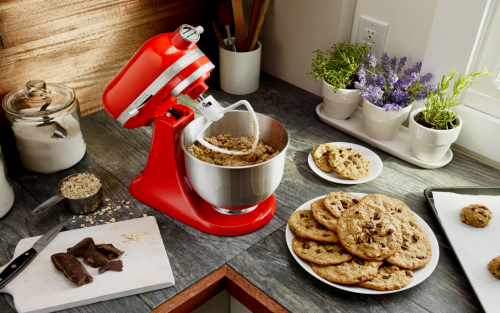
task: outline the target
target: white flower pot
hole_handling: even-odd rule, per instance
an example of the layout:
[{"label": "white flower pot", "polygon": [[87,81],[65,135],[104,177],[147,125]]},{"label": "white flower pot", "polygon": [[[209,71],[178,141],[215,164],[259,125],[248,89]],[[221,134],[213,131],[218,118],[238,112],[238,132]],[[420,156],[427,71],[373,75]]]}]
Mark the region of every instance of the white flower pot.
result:
[{"label": "white flower pot", "polygon": [[398,112],[388,111],[371,103],[365,99],[363,99],[363,112],[365,119],[365,131],[368,136],[374,139],[383,141],[392,140],[396,134],[403,121],[407,119],[411,109],[412,105],[407,106]]},{"label": "white flower pot", "polygon": [[457,139],[463,125],[463,122],[459,116],[457,117],[458,121],[458,126],[452,129],[446,130],[436,130],[428,128],[419,124],[415,121],[414,117],[425,108],[420,108],[411,112],[409,123],[409,132],[411,136],[411,141],[412,153],[416,158],[426,162],[432,163],[440,161],[444,156],[450,147]]},{"label": "white flower pot", "polygon": [[359,93],[356,89],[338,89],[335,93],[332,86],[322,79],[322,85],[323,107],[325,115],[331,118],[335,119],[344,120],[352,116],[358,104],[362,99]]}]

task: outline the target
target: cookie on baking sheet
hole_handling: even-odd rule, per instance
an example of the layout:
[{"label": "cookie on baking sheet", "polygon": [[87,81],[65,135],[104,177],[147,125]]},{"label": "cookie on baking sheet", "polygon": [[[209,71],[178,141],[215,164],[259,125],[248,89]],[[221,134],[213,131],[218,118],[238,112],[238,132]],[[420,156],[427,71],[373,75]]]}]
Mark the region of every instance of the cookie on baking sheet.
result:
[{"label": "cookie on baking sheet", "polygon": [[403,237],[403,242],[399,250],[394,254],[385,259],[386,262],[396,265],[405,269],[415,269],[423,267],[430,261],[432,254],[431,245],[425,232],[421,226],[410,221],[401,221],[401,226]]},{"label": "cookie on baking sheet", "polygon": [[371,169],[370,163],[366,157],[358,152],[358,151],[351,148],[342,147],[338,147],[332,150],[329,155],[328,162],[331,168],[337,173],[343,176],[354,180],[358,180],[364,177],[370,173]]},{"label": "cookie on baking sheet", "polygon": [[493,214],[486,206],[478,204],[472,204],[461,209],[461,221],[469,225],[476,227],[484,227],[488,226],[489,222],[492,218]]},{"label": "cookie on baking sheet", "polygon": [[339,219],[337,223],[337,233],[341,243],[348,251],[357,256],[367,260],[376,261],[380,261],[396,253],[400,248],[403,242],[402,238],[401,225],[400,220],[390,215],[387,211],[375,206],[360,203],[346,210]]},{"label": "cookie on baking sheet", "polygon": [[400,221],[411,221],[415,224],[418,224],[418,221],[415,215],[407,205],[402,201],[398,199],[392,198],[386,195],[382,194],[371,194],[365,196],[360,200],[359,204],[369,204],[373,206],[381,208],[387,211],[393,216],[397,217]]},{"label": "cookie on baking sheet", "polygon": [[328,265],[339,264],[350,260],[355,257],[347,251],[342,245],[338,244],[320,242],[295,236],[295,237],[292,241],[292,247],[294,252],[301,258],[319,265]]},{"label": "cookie on baking sheet", "polygon": [[330,151],[338,147],[332,144],[321,144],[313,148],[311,152],[313,159],[318,167],[319,168],[323,171],[326,172],[331,172],[332,170],[331,165],[330,167],[328,159]]},{"label": "cookie on baking sheet", "polygon": [[340,243],[339,239],[336,233],[328,229],[324,226],[320,224],[315,220],[311,211],[309,210],[300,210],[293,213],[289,218],[288,223],[292,231],[297,235],[304,238],[311,239],[319,241],[326,242]]},{"label": "cookie on baking sheet", "polygon": [[335,192],[329,192],[324,201],[324,206],[329,210],[331,214],[337,218],[339,218],[343,212],[352,206],[358,203],[361,199],[361,198],[352,194],[340,191]]},{"label": "cookie on baking sheet", "polygon": [[358,283],[372,279],[377,276],[379,266],[381,266],[384,262],[369,261],[358,258],[351,259],[353,260],[336,265],[320,265],[312,263],[310,264],[313,271],[321,277],[326,279],[332,282],[344,284],[353,284]]},{"label": "cookie on baking sheet", "polygon": [[324,198],[312,202],[311,206],[311,210],[314,218],[321,224],[327,228],[335,232],[336,232],[337,218],[332,215],[325,207],[324,202]]},{"label": "cookie on baking sheet", "polygon": [[366,288],[378,290],[382,291],[386,291],[397,290],[403,288],[408,285],[413,281],[413,273],[411,270],[407,270],[401,269],[394,265],[388,264],[384,264],[378,268],[378,273],[374,279],[359,283],[356,283],[356,285]]},{"label": "cookie on baking sheet", "polygon": [[498,256],[494,258],[488,263],[488,268],[492,274],[493,275],[497,278],[500,279],[500,256]]}]

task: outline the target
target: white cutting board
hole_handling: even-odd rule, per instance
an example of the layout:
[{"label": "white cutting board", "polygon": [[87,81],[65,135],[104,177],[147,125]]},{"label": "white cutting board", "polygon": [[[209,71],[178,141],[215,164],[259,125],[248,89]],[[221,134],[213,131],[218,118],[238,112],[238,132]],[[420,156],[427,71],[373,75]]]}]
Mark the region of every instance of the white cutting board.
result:
[{"label": "white cutting board", "polygon": [[[13,296],[15,307],[19,313],[38,312],[51,312],[107,300],[169,287],[175,284],[173,275],[155,217],[149,216],[120,222],[62,232],[16,277],[4,288],[0,292],[8,293]],[[126,253],[119,257],[123,263],[123,272],[108,271],[102,274],[98,274],[98,269],[90,267],[79,256],[78,258],[94,279],[92,283],[79,287],[64,276],[62,272],[58,271],[53,264],[50,257],[55,253],[66,252],[67,248],[72,247],[86,237],[93,237],[95,244],[110,243]],[[14,258],[29,249],[41,236],[21,240],[16,247]],[[136,232],[144,234],[140,240],[127,243],[122,243],[126,238],[121,234],[131,234]]]}]

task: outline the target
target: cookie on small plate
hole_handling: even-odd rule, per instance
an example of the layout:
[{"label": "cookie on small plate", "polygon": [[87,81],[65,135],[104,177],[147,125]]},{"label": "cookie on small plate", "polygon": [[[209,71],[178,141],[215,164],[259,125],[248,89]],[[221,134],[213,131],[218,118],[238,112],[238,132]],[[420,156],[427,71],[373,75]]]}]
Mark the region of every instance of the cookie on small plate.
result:
[{"label": "cookie on small plate", "polygon": [[351,254],[340,244],[324,243],[296,236],[295,237],[292,242],[293,251],[301,258],[319,265],[328,265],[339,264],[350,260],[355,257]]},{"label": "cookie on small plate", "polygon": [[478,204],[472,204],[461,209],[461,221],[469,225],[476,227],[484,227],[488,226],[489,222],[492,218],[493,214],[486,206]]},{"label": "cookie on small plate", "polygon": [[320,265],[312,263],[310,264],[313,271],[319,275],[319,276],[332,282],[344,284],[354,284],[373,279],[377,276],[379,266],[381,266],[384,262],[369,261],[358,258],[351,259],[353,260],[336,265]]},{"label": "cookie on small plate", "polygon": [[361,203],[348,209],[339,219],[337,225],[337,232],[341,243],[348,251],[357,256],[367,260],[376,261],[380,261],[394,254],[400,249],[402,242],[401,222],[386,211],[380,208],[366,204]]},{"label": "cookie on small plate", "polygon": [[385,259],[386,262],[396,265],[405,269],[415,269],[423,267],[431,260],[432,254],[431,245],[427,236],[421,226],[410,221],[401,222],[401,226],[403,237],[403,242],[399,250],[394,254]]},{"label": "cookie on small plate", "polygon": [[319,223],[315,220],[311,211],[309,210],[300,210],[294,212],[290,217],[288,221],[291,230],[297,235],[304,238],[311,239],[319,241],[326,242],[340,243],[339,239],[336,233],[328,229],[324,226]]},{"label": "cookie on small plate", "polygon": [[339,218],[344,211],[356,204],[361,200],[361,198],[352,194],[343,192],[340,191],[336,192],[329,192],[324,201],[324,206],[329,210],[331,214],[337,218]]},{"label": "cookie on small plate", "polygon": [[499,279],[500,279],[500,256],[498,256],[494,258],[488,263],[488,268],[492,274],[494,276]]},{"label": "cookie on small plate", "polygon": [[413,273],[411,270],[407,270],[401,269],[394,265],[388,264],[384,264],[378,268],[378,273],[375,278],[371,280],[355,284],[357,285],[366,288],[383,291],[397,290],[403,288],[408,285],[413,281]]},{"label": "cookie on small plate", "polygon": [[330,213],[325,207],[324,203],[324,199],[320,199],[315,201],[311,204],[311,210],[313,214],[313,217],[321,224],[334,232],[336,232],[337,218]]},{"label": "cookie on small plate", "polygon": [[359,203],[362,204],[368,204],[385,210],[393,216],[397,218],[402,221],[410,221],[415,224],[419,224],[414,214],[408,206],[402,201],[398,199],[392,198],[386,195],[382,194],[369,194],[361,199]]},{"label": "cookie on small plate", "polygon": [[371,169],[370,163],[367,158],[356,150],[350,148],[342,147],[333,149],[329,154],[328,162],[331,168],[337,173],[343,176],[354,180],[358,180],[366,176],[370,173]]},{"label": "cookie on small plate", "polygon": [[313,148],[311,152],[313,159],[315,162],[318,168],[327,173],[332,171],[332,167],[330,165],[328,160],[330,151],[338,147],[334,145],[330,144],[321,144]]}]

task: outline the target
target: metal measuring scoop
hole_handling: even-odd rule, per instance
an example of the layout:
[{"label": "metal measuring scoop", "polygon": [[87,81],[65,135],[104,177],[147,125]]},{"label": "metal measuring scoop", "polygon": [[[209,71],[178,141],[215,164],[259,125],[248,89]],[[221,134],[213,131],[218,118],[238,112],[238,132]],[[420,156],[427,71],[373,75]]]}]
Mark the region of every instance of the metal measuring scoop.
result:
[{"label": "metal measuring scoop", "polygon": [[62,200],[67,210],[72,213],[78,215],[90,213],[96,210],[101,207],[102,203],[102,181],[97,175],[93,174],[95,176],[101,181],[101,186],[97,192],[85,198],[75,199],[64,197],[61,193],[61,186],[63,182],[72,177],[83,173],[78,173],[69,176],[63,179],[58,185],[58,193],[40,205],[31,212],[34,214],[39,214],[48,210],[49,208],[58,203]]}]

